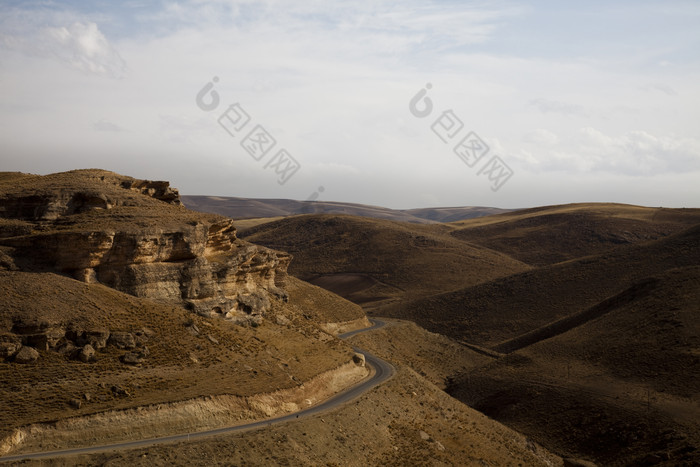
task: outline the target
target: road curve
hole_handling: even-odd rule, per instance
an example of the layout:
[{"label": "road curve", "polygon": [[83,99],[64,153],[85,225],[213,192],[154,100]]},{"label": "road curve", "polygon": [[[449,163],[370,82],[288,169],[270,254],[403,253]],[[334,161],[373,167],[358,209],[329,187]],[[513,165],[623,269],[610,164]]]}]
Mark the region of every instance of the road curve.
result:
[{"label": "road curve", "polygon": [[[395,370],[391,364],[363,350],[353,347],[355,351],[364,355],[366,364],[374,370],[374,374],[368,379],[346,389],[321,403],[309,408],[290,414],[247,424],[203,431],[104,445],[34,453],[29,453],[0,457],[0,462],[20,461],[26,459],[42,459],[84,454],[90,454],[108,451],[129,449],[176,442],[193,440],[218,435],[247,431],[283,423],[328,411],[356,398],[387,380],[394,374]],[[374,319],[370,319],[373,325],[368,328],[348,332],[337,336],[342,339],[346,339],[359,333],[377,329],[383,327],[387,323]]]}]

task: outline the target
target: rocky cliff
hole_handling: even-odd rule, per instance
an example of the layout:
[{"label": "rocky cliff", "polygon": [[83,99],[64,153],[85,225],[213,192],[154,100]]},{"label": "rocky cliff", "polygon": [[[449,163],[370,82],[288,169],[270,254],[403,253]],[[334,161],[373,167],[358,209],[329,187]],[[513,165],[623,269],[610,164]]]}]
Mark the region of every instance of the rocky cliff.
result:
[{"label": "rocky cliff", "polygon": [[171,189],[168,182],[139,180],[100,170],[81,170],[46,176],[4,173],[0,175],[0,268],[59,272],[88,283],[100,283],[131,295],[182,305],[201,315],[222,317],[243,323],[259,324],[274,299],[286,300],[284,285],[287,267],[291,258],[288,254],[257,246],[238,239],[231,218],[192,212],[182,207],[177,190]]}]

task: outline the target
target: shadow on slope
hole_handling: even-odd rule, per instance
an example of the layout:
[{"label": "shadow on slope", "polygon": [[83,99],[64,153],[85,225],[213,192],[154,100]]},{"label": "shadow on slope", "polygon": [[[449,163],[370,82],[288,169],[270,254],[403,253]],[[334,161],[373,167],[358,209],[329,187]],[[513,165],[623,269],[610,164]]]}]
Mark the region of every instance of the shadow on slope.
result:
[{"label": "shadow on slope", "polygon": [[451,224],[457,228],[452,233],[455,237],[502,252],[533,266],[541,266],[605,252],[622,245],[644,242],[661,238],[680,231],[700,222],[700,209],[668,209],[604,203],[589,203],[535,208]]},{"label": "shadow on slope", "polygon": [[700,267],[691,266],[672,270],[642,281],[611,301],[607,301],[593,308],[606,309],[607,313],[562,333],[470,371],[453,380],[448,391],[456,397],[492,417],[532,437],[562,455],[588,457],[606,465],[696,465],[700,458],[700,353],[700,321],[698,317],[700,298]]},{"label": "shadow on slope", "polygon": [[387,316],[412,320],[429,330],[477,345],[494,348],[500,344],[558,320],[590,308],[608,298],[620,293],[638,281],[674,268],[700,264],[700,224],[677,234],[647,243],[624,246],[602,255],[587,257],[516,274],[466,288],[425,298],[400,306],[390,305],[381,310]]},{"label": "shadow on slope", "polygon": [[255,227],[245,232],[244,237],[248,241],[289,252],[295,256],[288,272],[300,278],[325,287],[370,309],[391,301],[402,301],[483,282],[529,269],[528,266],[501,253],[456,239],[445,233],[450,230],[441,225],[427,226],[348,216],[320,215],[291,217]]}]

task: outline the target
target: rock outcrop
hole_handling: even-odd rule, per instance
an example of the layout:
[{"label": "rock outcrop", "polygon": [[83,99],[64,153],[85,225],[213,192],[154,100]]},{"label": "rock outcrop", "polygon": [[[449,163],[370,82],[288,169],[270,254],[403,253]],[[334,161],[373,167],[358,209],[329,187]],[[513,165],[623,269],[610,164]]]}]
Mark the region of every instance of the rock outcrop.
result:
[{"label": "rock outcrop", "polygon": [[[17,219],[28,221],[55,221],[61,217],[101,209],[108,209],[119,206],[132,206],[140,204],[134,194],[143,195],[176,206],[182,205],[178,190],[171,188],[168,181],[140,180],[101,170],[78,170],[47,176],[26,176],[22,178],[20,186],[13,186],[0,197],[0,218]],[[128,190],[129,197],[124,193]]]},{"label": "rock outcrop", "polygon": [[31,363],[35,361],[40,357],[38,351],[30,347],[23,346],[17,353],[14,357],[14,361],[17,363],[24,364]]},{"label": "rock outcrop", "polygon": [[84,363],[95,361],[96,357],[95,356],[95,351],[92,346],[88,344],[81,349],[78,354],[78,359]]},{"label": "rock outcrop", "polygon": [[[291,256],[237,239],[233,220],[219,216],[195,213],[182,207],[177,190],[172,189],[168,183],[138,180],[99,170],[69,172],[42,177],[28,176],[30,183],[0,184],[0,243],[5,255],[14,260],[4,262],[25,270],[47,270],[61,272],[86,283],[100,283],[131,295],[182,305],[201,315],[223,317],[242,323],[259,324],[271,305],[271,300],[287,299],[283,288]],[[105,345],[102,341],[95,348]]]},{"label": "rock outcrop", "polygon": [[95,362],[98,358],[98,352],[110,346],[116,349],[130,351],[120,357],[122,362],[133,364],[141,363],[148,355],[148,349],[146,345],[154,332],[147,328],[143,328],[132,331],[114,331],[103,327],[87,329],[79,329],[73,324],[51,323],[44,320],[38,323],[31,321],[17,321],[9,332],[0,332],[0,360],[14,361],[18,363],[29,363],[39,358],[38,350],[47,351],[54,351],[67,357],[84,363]]}]

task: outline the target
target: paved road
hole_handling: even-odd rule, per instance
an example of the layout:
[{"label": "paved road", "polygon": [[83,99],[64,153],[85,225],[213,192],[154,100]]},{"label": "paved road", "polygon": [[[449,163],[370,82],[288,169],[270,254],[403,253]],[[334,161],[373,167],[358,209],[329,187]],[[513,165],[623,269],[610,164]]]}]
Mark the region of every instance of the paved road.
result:
[{"label": "paved road", "polygon": [[[283,423],[328,411],[356,398],[387,380],[394,374],[395,370],[389,363],[361,349],[354,348],[356,352],[361,353],[365,356],[366,364],[374,370],[374,375],[368,379],[339,393],[323,402],[317,405],[292,414],[247,424],[210,430],[128,442],[117,443],[105,445],[35,453],[29,453],[0,457],[0,462],[17,461],[25,459],[41,459],[82,454],[89,454],[107,451],[129,449],[168,443],[187,441],[218,435],[252,430]],[[371,319],[373,326],[363,329],[341,334],[340,338],[345,339],[360,333],[384,327],[385,323],[375,319]]]}]

